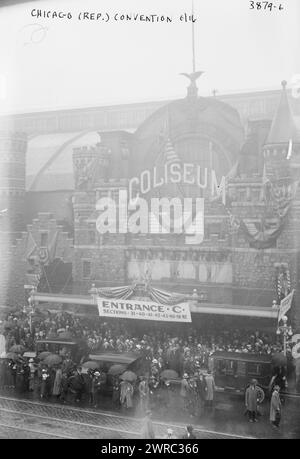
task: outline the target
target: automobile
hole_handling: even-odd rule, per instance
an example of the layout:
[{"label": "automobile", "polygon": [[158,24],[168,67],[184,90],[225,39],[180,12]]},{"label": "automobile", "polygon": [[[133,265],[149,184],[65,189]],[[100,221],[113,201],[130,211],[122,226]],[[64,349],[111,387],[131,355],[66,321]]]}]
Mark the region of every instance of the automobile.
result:
[{"label": "automobile", "polygon": [[113,376],[109,374],[109,369],[114,365],[121,365],[124,367],[124,371],[130,370],[138,375],[142,374],[143,362],[144,357],[137,353],[132,352],[124,353],[102,352],[97,353],[93,353],[89,355],[88,360],[95,361],[99,363],[99,368],[106,373],[107,377],[106,382],[105,392],[112,392]]}]

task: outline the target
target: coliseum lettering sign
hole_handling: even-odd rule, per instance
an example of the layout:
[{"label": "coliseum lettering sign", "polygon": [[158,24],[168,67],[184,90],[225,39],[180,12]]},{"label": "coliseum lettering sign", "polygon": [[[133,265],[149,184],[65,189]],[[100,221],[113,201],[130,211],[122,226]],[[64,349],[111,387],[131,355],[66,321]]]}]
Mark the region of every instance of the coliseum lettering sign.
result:
[{"label": "coliseum lettering sign", "polygon": [[188,303],[182,303],[175,305],[165,305],[154,302],[135,300],[130,301],[117,299],[107,299],[102,297],[98,297],[97,302],[99,314],[100,317],[119,317],[131,319],[154,320],[158,321],[181,322],[191,322],[191,316]]}]

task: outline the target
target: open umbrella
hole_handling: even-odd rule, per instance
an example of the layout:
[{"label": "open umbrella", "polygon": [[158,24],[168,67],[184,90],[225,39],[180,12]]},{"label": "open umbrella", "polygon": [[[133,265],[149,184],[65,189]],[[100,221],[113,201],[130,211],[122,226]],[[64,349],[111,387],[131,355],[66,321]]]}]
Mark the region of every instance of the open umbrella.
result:
[{"label": "open umbrella", "polygon": [[125,371],[120,377],[122,380],[131,382],[136,381],[137,377],[137,376],[134,372],[130,371]]},{"label": "open umbrella", "polygon": [[44,363],[48,365],[49,366],[57,365],[61,363],[62,362],[62,358],[57,354],[50,354],[44,359]]},{"label": "open umbrella", "polygon": [[84,363],[83,362],[82,368],[91,369],[99,369],[99,363],[95,361],[88,361]]},{"label": "open umbrella", "polygon": [[111,366],[108,372],[109,375],[115,376],[123,374],[125,372],[126,368],[124,365],[119,364],[115,364]]},{"label": "open umbrella", "polygon": [[171,369],[167,369],[161,372],[160,378],[165,380],[176,379],[178,378],[178,373],[175,371]]},{"label": "open umbrella", "polygon": [[25,350],[24,346],[20,345],[13,345],[10,349],[9,351],[14,353],[21,354],[25,352]]},{"label": "open umbrella", "polygon": [[45,358],[52,354],[52,353],[48,351],[43,351],[45,352],[41,352],[38,356],[38,357],[40,360],[44,360]]},{"label": "open umbrella", "polygon": [[18,355],[17,354],[12,352],[8,352],[7,354],[6,352],[5,358],[8,359],[16,360],[18,359]]}]

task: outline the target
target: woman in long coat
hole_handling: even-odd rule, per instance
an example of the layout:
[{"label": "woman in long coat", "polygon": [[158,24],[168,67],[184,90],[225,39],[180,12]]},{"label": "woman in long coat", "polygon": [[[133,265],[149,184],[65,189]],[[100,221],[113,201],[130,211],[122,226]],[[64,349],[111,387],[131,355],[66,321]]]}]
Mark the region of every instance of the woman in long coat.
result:
[{"label": "woman in long coat", "polygon": [[120,401],[121,405],[126,407],[127,409],[133,407],[133,388],[132,384],[128,381],[122,381],[120,385]]},{"label": "woman in long coat", "polygon": [[214,378],[210,371],[208,371],[208,373],[206,377],[205,376],[206,392],[206,400],[208,405],[211,406],[212,406],[214,397],[215,383]]},{"label": "woman in long coat", "polygon": [[58,398],[60,397],[62,390],[62,370],[61,368],[57,368],[55,375],[55,377],[53,387],[52,394]]},{"label": "woman in long coat", "polygon": [[181,381],[180,392],[180,396],[182,397],[183,405],[183,409],[186,411],[188,411],[189,405],[189,389],[188,377],[189,377],[187,373],[184,373],[183,378]]},{"label": "woman in long coat", "polygon": [[280,387],[276,385],[272,394],[270,406],[270,420],[274,427],[279,427],[281,415],[281,402],[279,393]]}]

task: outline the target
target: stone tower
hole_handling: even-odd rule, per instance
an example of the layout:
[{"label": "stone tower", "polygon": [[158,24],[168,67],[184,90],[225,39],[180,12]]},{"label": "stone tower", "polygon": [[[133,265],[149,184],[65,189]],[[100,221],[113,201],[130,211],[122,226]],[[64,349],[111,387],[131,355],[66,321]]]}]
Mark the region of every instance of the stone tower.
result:
[{"label": "stone tower", "polygon": [[0,137],[0,245],[1,254],[0,263],[0,307],[12,306],[16,306],[18,302],[23,301],[24,293],[25,263],[20,241],[25,235],[21,233],[24,229],[25,175],[25,166],[27,142],[26,135],[19,133],[1,132]]},{"label": "stone tower", "polygon": [[265,165],[265,181],[270,188],[278,203],[282,207],[284,202],[290,200],[290,208],[286,218],[284,229],[277,241],[277,250],[285,254],[281,262],[276,264],[275,271],[277,287],[279,294],[278,303],[280,300],[281,290],[284,289],[284,284],[286,284],[288,289],[295,289],[295,294],[292,308],[288,315],[292,321],[295,328],[300,330],[300,185],[300,133],[297,129],[295,120],[290,105],[286,88],[287,83],[283,80],[281,98],[266,141],[263,150]]}]

